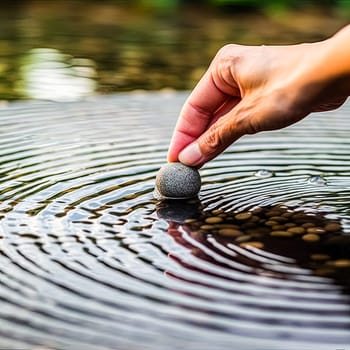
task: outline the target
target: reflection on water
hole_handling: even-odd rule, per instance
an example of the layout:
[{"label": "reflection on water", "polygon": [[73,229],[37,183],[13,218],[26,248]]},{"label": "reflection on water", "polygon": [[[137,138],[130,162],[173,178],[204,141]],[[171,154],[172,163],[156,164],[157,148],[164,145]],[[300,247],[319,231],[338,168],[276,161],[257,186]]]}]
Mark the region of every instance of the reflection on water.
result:
[{"label": "reflection on water", "polygon": [[91,95],[94,92],[96,84],[94,80],[96,73],[92,60],[73,58],[54,49],[42,49],[33,49],[23,56],[21,63],[20,70],[21,75],[17,90],[22,95],[34,99],[48,99],[60,101],[74,100]]},{"label": "reflection on water", "polygon": [[[196,4],[194,9],[185,1],[178,7],[169,12],[151,10],[146,6],[137,7],[133,2],[123,1],[84,1],[80,0],[68,1],[37,1],[4,1],[0,15],[0,99],[39,98],[72,98],[84,96],[92,92],[105,93],[145,89],[156,90],[167,88],[178,89],[191,89],[205,70],[216,51],[225,44],[232,42],[250,44],[272,43],[277,44],[301,42],[322,39],[332,34],[347,22],[346,18],[334,12],[324,11],[320,8],[308,8],[302,7],[299,11],[293,10],[282,15],[269,17],[262,13],[227,13]],[[46,55],[41,49],[45,48]]]},{"label": "reflection on water", "polygon": [[139,93],[90,98],[79,102],[14,103],[0,110],[2,129],[0,144],[0,346],[7,349],[43,347],[62,349],[162,349],[247,350],[346,349],[350,341],[349,239],[350,227],[350,156],[348,104],[337,111],[315,115],[288,129],[244,137],[219,157],[201,169],[203,186],[198,199],[185,202],[159,202],[153,198],[155,175],[164,163],[173,125],[186,93]]}]

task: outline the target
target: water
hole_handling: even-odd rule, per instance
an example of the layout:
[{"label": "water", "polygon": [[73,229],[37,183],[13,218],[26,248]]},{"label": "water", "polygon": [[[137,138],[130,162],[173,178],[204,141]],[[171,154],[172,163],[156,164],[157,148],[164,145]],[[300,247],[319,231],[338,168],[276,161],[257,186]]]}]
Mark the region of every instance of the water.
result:
[{"label": "water", "polygon": [[[350,343],[349,242],[350,155],[348,105],[337,111],[315,115],[288,129],[243,138],[222,155],[201,170],[203,185],[198,201],[187,203],[158,202],[153,197],[155,174],[164,162],[171,133],[186,93],[137,93],[93,98],[78,102],[57,103],[49,102],[13,103],[0,109],[1,130],[0,149],[1,178],[0,183],[0,347],[8,349],[30,349],[42,346],[52,349],[263,349],[347,349]],[[307,242],[298,235],[291,237],[270,236],[266,221],[273,219],[273,210],[290,221],[324,227],[329,223],[336,229],[319,234],[319,242]],[[242,234],[234,237],[220,235],[217,230],[200,228],[210,216],[219,216],[226,225],[236,225]],[[259,219],[249,225],[249,219],[234,216],[247,212]]]}]

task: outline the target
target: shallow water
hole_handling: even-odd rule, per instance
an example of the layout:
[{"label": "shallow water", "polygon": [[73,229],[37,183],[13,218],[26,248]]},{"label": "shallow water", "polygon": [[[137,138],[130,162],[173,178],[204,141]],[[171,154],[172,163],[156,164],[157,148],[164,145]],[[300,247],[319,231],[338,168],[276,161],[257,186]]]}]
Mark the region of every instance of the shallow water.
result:
[{"label": "shallow water", "polygon": [[[29,349],[40,345],[60,349],[270,349],[347,349],[350,339],[349,246],[350,154],[348,104],[335,112],[315,115],[288,129],[243,138],[222,155],[201,170],[203,185],[198,202],[157,202],[153,197],[155,174],[165,160],[168,143],[179,110],[185,98],[186,93],[140,93],[93,98],[82,102],[60,103],[15,103],[0,109],[1,130],[0,149],[1,178],[0,183],[1,214],[0,239],[0,347],[8,349]],[[310,224],[319,228],[332,224],[336,229],[320,233],[318,242],[305,241],[300,234],[287,237],[272,235],[267,222],[277,215],[293,225]],[[211,216],[239,231],[238,235],[224,236],[217,226],[203,227]]]}]

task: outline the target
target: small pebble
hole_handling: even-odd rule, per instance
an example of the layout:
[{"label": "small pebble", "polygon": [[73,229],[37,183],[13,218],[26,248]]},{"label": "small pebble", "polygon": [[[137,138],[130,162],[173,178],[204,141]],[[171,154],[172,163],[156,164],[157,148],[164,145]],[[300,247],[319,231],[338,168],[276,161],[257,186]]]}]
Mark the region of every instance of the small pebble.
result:
[{"label": "small pebble", "polygon": [[310,259],[316,261],[322,261],[330,259],[330,256],[326,254],[315,253],[310,256]]},{"label": "small pebble", "polygon": [[269,220],[274,221],[276,221],[280,223],[285,223],[289,220],[287,218],[280,216],[273,216],[269,218]]},{"label": "small pebble", "polygon": [[205,222],[208,224],[215,224],[219,223],[223,221],[223,218],[219,217],[212,216],[214,217],[209,217],[205,219]]},{"label": "small pebble", "polygon": [[278,210],[271,210],[267,212],[266,215],[266,216],[271,217],[276,217],[277,215],[277,217],[282,213]]},{"label": "small pebble", "polygon": [[217,215],[224,214],[224,211],[221,209],[214,209],[212,212],[213,215]]},{"label": "small pebble", "polygon": [[308,234],[309,233],[320,234],[324,234],[326,232],[325,229],[318,227],[311,227],[307,229]]},{"label": "small pebble", "polygon": [[259,216],[255,215],[252,215],[252,217],[250,219],[251,222],[255,222],[254,223],[259,221],[260,220]]},{"label": "small pebble", "polygon": [[304,234],[305,232],[305,228],[301,227],[291,227],[287,229],[287,231],[292,233],[293,234]]},{"label": "small pebble", "polygon": [[242,231],[238,230],[239,229],[227,228],[223,228],[218,231],[218,233],[219,235],[231,237],[236,237],[242,235]]},{"label": "small pebble", "polygon": [[313,227],[315,227],[315,224],[310,222],[308,222],[301,225],[301,226],[307,229]]},{"label": "small pebble", "polygon": [[293,235],[294,234],[288,231],[271,231],[270,234],[270,236],[277,237],[292,237]]},{"label": "small pebble", "polygon": [[250,219],[249,221],[242,224],[241,227],[241,228],[245,229],[249,229],[257,227],[256,226],[256,224],[252,222],[250,222]]},{"label": "small pebble", "polygon": [[303,220],[307,220],[308,218],[308,217],[305,213],[301,213],[300,212],[293,214],[293,216],[292,217],[294,221]]},{"label": "small pebble", "polygon": [[330,224],[326,224],[324,228],[327,232],[333,232],[340,231],[341,229],[341,225],[337,223],[328,223]]},{"label": "small pebble", "polygon": [[340,268],[349,268],[350,266],[350,259],[337,259],[339,260],[329,261],[327,265],[328,265]]},{"label": "small pebble", "polygon": [[156,187],[154,195],[159,199],[182,199],[191,198],[197,196],[199,192],[201,185],[201,180],[199,172],[196,168],[190,167],[178,162],[174,162],[172,163],[168,163],[162,166],[158,172],[156,179]]},{"label": "small pebble", "polygon": [[253,214],[257,214],[258,215],[262,213],[263,212],[263,208],[259,207],[255,207],[252,211]]},{"label": "small pebble", "polygon": [[252,214],[251,212],[241,212],[243,213],[236,214],[235,217],[236,220],[249,220],[247,219],[251,218]]},{"label": "small pebble", "polygon": [[314,273],[315,275],[323,277],[324,276],[329,276],[335,273],[336,272],[333,269],[329,268],[322,267],[324,268],[321,268],[314,270]]},{"label": "small pebble", "polygon": [[279,224],[278,223],[277,221],[269,220],[265,222],[266,227],[267,226],[271,226],[271,227]]},{"label": "small pebble", "polygon": [[284,225],[275,225],[271,227],[272,231],[275,231],[284,230],[285,226],[284,228]]},{"label": "small pebble", "polygon": [[202,226],[201,224],[200,229],[203,230],[209,231],[214,229],[215,227],[213,225],[205,224],[203,225]]},{"label": "small pebble", "polygon": [[246,242],[250,240],[251,240],[252,237],[249,235],[243,235],[238,237],[237,237],[235,241],[239,243]]},{"label": "small pebble", "polygon": [[256,241],[250,241],[246,242],[240,243],[240,247],[247,248],[252,247],[256,248],[261,249],[265,246],[264,245],[262,242]]},{"label": "small pebble", "polygon": [[320,238],[317,234],[309,233],[304,235],[303,234],[302,238],[304,241],[309,242],[316,242],[320,240]]}]

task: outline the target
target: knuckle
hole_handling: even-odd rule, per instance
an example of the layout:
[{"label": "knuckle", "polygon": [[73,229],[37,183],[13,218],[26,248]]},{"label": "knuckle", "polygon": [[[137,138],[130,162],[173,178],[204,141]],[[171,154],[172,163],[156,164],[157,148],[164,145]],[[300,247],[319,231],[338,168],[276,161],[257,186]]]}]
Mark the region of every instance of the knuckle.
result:
[{"label": "knuckle", "polygon": [[216,72],[216,76],[220,78],[221,81],[225,82],[229,85],[236,86],[235,80],[236,72],[239,71],[243,61],[242,50],[240,45],[234,44],[227,44],[221,48],[218,52],[214,61],[214,68]]},{"label": "knuckle", "polygon": [[235,52],[236,52],[240,45],[234,44],[227,44],[223,46],[218,50],[218,56],[224,56],[231,55]]},{"label": "knuckle", "polygon": [[219,49],[219,50],[216,56],[217,63],[220,65],[226,66],[228,64],[232,64],[233,62],[239,58],[239,56],[236,44],[228,44]]}]

